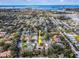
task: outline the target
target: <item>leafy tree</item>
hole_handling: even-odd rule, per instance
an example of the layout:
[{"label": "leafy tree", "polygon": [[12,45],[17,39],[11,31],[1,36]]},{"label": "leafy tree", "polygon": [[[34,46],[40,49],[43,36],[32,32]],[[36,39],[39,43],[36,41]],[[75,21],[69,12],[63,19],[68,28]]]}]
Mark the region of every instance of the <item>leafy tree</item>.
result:
[{"label": "leafy tree", "polygon": [[9,49],[11,45],[9,44],[5,44],[3,47],[3,48],[5,51]]},{"label": "leafy tree", "polygon": [[65,56],[69,58],[75,58],[75,54],[71,51],[71,49],[67,50],[64,52],[64,54]]},{"label": "leafy tree", "polygon": [[0,39],[0,46],[3,46],[5,43],[3,39]]}]

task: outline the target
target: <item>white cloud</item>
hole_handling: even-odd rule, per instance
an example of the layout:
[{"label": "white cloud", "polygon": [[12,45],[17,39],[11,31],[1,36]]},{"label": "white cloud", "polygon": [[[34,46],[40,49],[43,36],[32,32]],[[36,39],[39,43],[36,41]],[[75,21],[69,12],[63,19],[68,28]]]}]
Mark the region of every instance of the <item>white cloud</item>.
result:
[{"label": "white cloud", "polygon": [[64,0],[60,0],[60,2],[64,2]]}]

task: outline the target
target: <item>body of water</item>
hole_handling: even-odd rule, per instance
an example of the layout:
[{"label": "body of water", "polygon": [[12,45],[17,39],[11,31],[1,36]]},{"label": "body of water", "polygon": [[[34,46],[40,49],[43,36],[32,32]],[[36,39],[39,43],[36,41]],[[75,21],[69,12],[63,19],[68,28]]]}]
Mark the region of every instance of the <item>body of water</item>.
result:
[{"label": "body of water", "polygon": [[67,8],[79,8],[79,5],[0,5],[0,8],[27,8],[38,9],[51,10],[61,10]]}]

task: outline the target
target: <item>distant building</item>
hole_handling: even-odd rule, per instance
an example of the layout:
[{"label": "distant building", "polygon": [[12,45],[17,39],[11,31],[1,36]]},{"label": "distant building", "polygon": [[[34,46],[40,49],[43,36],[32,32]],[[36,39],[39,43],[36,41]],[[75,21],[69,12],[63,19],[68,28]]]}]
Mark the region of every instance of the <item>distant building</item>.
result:
[{"label": "distant building", "polygon": [[79,8],[67,8],[64,10],[69,11],[77,11],[78,13],[79,9]]},{"label": "distant building", "polygon": [[0,57],[6,58],[4,57],[10,57],[11,55],[11,51],[9,50],[7,51],[5,51],[0,53]]},{"label": "distant building", "polygon": [[59,35],[54,35],[53,38],[53,40],[57,43],[61,42],[60,37]]},{"label": "distant building", "polygon": [[4,37],[6,33],[7,32],[0,32],[0,37]]}]

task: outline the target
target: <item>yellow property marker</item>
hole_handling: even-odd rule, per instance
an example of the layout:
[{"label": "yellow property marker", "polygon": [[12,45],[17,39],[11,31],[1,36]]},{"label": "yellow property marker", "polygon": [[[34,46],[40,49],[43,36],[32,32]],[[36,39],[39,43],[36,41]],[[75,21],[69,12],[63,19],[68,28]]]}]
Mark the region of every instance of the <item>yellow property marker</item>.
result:
[{"label": "yellow property marker", "polygon": [[39,44],[39,47],[42,42],[41,37],[40,35],[41,31],[39,29],[38,36],[38,46]]}]

